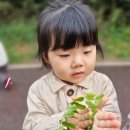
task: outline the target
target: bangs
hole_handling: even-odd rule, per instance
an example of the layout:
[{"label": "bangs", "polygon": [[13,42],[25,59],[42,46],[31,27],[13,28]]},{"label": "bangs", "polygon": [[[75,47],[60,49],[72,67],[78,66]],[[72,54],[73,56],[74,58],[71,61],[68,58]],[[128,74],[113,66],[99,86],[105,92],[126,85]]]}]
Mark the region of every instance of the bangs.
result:
[{"label": "bangs", "polygon": [[39,20],[38,27],[38,32],[37,36],[38,40],[38,55],[42,60],[44,65],[46,66],[47,64],[43,57],[43,54],[46,59],[48,55],[48,51],[53,50],[59,49],[68,50],[77,47],[81,45],[84,46],[95,45],[97,50],[101,53],[102,57],[103,56],[103,52],[100,44],[98,40],[98,34],[96,21],[94,16],[89,6],[81,4],[79,1],[79,3],[75,0],[74,2],[69,0],[65,2],[64,0],[62,2],[58,0],[57,0],[53,3],[41,13]]},{"label": "bangs", "polygon": [[96,24],[94,17],[90,16],[90,11],[88,16],[88,10],[85,10],[87,11],[83,13],[81,9],[79,10],[73,7],[68,7],[68,8],[62,11],[61,13],[57,14],[57,18],[55,15],[55,19],[53,19],[50,27],[52,48],[50,49],[55,50],[61,48],[65,50],[73,48],[82,44],[83,46],[96,45],[98,44],[98,40]]}]

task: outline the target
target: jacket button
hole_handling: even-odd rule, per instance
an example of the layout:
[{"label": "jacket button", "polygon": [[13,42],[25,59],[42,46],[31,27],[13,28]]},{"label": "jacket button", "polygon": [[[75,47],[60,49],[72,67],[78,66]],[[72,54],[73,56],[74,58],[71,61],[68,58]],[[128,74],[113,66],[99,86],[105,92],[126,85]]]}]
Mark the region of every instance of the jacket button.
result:
[{"label": "jacket button", "polygon": [[69,96],[72,96],[74,94],[74,90],[73,89],[69,89],[67,92],[68,97]]}]

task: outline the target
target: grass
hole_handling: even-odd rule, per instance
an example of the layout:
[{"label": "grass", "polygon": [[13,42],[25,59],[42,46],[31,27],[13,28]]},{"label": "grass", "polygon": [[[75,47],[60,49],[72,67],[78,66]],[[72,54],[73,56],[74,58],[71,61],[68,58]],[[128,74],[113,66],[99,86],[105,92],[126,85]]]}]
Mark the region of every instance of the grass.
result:
[{"label": "grass", "polygon": [[130,60],[130,51],[129,47],[130,41],[130,26],[126,27],[121,27],[109,26],[105,26],[100,33],[100,38],[102,41],[103,42],[103,46],[107,60]]},{"label": "grass", "polygon": [[[36,24],[37,26],[36,20],[32,19],[28,20],[13,21],[9,24],[5,23],[0,24],[0,40],[3,42],[8,54],[9,58],[11,64],[22,63],[27,63],[34,62],[36,59],[37,50],[36,31]],[[99,38],[102,44],[104,51],[105,56],[105,60],[121,60],[125,61],[126,60],[130,60],[130,51],[129,47],[130,41],[130,26],[126,27],[127,26],[121,27],[117,27],[109,25],[105,25],[104,23],[104,26],[100,27],[99,34]]]},{"label": "grass", "polygon": [[36,41],[36,21],[34,21],[33,19],[29,21],[14,21],[7,25],[8,24],[0,24],[0,39],[4,44],[5,47],[7,51],[7,53],[9,57],[9,62],[13,64],[14,63],[20,63],[31,62],[35,60],[37,51],[36,53],[37,48]]}]

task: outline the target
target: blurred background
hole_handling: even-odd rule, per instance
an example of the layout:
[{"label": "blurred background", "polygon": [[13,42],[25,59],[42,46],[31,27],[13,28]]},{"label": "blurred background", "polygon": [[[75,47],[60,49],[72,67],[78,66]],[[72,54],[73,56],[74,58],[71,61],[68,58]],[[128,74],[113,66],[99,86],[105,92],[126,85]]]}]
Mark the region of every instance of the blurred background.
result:
[{"label": "blurred background", "polygon": [[[42,10],[46,7],[48,0],[0,0],[0,41],[2,41],[6,49],[7,53],[9,57],[9,61],[11,64],[32,63],[36,62],[37,48],[36,30],[37,26],[37,20],[39,15]],[[103,47],[105,55],[105,60],[110,61],[129,61],[130,59],[130,51],[129,47],[130,41],[130,0],[83,0],[83,2],[90,5],[93,9],[96,16],[97,21],[99,30],[99,37]]]}]

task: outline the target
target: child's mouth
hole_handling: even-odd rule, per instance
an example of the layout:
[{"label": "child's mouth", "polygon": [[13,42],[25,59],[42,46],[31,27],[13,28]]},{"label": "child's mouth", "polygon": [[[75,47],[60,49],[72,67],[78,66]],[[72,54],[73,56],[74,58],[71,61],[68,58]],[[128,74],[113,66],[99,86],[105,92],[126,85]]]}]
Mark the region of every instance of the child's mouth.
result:
[{"label": "child's mouth", "polygon": [[81,72],[76,72],[71,75],[76,78],[80,77],[85,73]]}]

